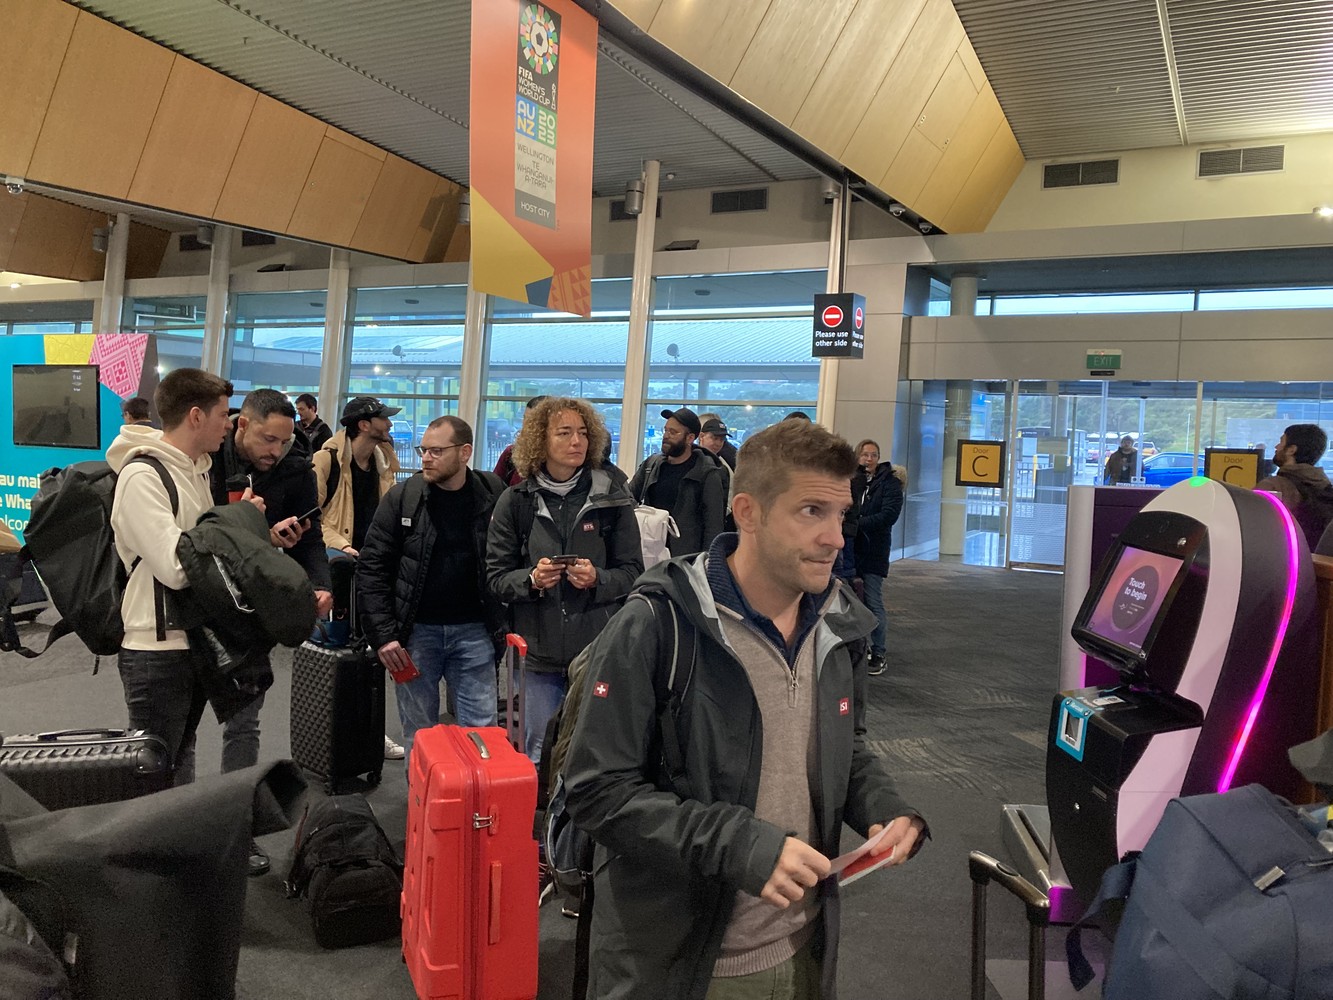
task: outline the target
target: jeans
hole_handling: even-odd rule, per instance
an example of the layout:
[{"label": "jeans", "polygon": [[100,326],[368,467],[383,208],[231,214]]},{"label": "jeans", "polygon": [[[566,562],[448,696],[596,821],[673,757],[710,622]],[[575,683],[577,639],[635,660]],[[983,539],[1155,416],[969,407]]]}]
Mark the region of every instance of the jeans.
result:
[{"label": "jeans", "polygon": [[[522,690],[525,701],[521,705],[524,724],[524,744],[527,755],[534,764],[539,764],[546,729],[551,719],[558,711],[566,690],[566,677],[564,673],[528,671]],[[519,684],[517,678],[511,678],[512,683]]]},{"label": "jeans", "polygon": [[793,957],[774,967],[755,974],[733,977],[713,978],[705,1000],[821,1000],[821,965],[812,952],[811,943],[806,943]]},{"label": "jeans", "polygon": [[129,728],[144,730],[162,738],[170,754],[175,773],[175,784],[185,784],[194,781],[196,732],[206,704],[204,689],[197,679],[191,653],[187,650],[159,650],[149,651],[121,649],[117,660],[127,708]]},{"label": "jeans", "polygon": [[419,729],[435,726],[440,722],[440,682],[445,682],[454,705],[457,724],[470,727],[495,726],[497,719],[497,694],[494,647],[486,626],[478,622],[449,625],[416,624],[406,647],[421,675],[413,680],[395,685],[395,693],[403,734],[403,744],[409,760],[414,736]]},{"label": "jeans", "polygon": [[225,774],[258,764],[260,743],[259,714],[265,699],[262,692],[256,699],[236,713],[224,726],[221,771]]},{"label": "jeans", "polygon": [[886,577],[863,572],[862,577],[864,584],[864,603],[874,614],[878,623],[871,637],[871,654],[883,655],[886,649],[887,625],[888,625],[883,593]]}]

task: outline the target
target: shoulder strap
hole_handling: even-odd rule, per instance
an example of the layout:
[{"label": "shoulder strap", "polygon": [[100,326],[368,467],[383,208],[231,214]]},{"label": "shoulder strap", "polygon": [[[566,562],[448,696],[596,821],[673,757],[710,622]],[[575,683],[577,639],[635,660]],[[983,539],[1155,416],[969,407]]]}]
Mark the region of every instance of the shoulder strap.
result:
[{"label": "shoulder strap", "polygon": [[[154,456],[146,454],[140,454],[130,459],[126,464],[145,464],[155,469],[162,483],[170,501],[173,517],[179,514],[179,493],[173,478],[161,460]],[[154,615],[157,642],[166,641],[166,588],[154,577],[153,583],[154,597]],[[129,570],[132,574],[140,560],[136,558]]]},{"label": "shoulder strap", "polygon": [[1076,990],[1081,990],[1095,978],[1095,973],[1083,950],[1081,937],[1082,931],[1086,926],[1098,924],[1098,919],[1111,904],[1124,902],[1128,897],[1134,882],[1137,861],[1136,857],[1111,867],[1104,873],[1097,895],[1087,910],[1066,934],[1066,954],[1070,979]]},{"label": "shoulder strap", "polygon": [[[672,785],[682,797],[693,798],[686,770],[685,757],[676,723],[691,682],[696,663],[696,628],[689,622],[683,620],[674,602],[662,595],[656,601],[645,592],[635,592],[632,596],[645,600],[651,608],[659,630],[659,647],[669,644],[672,654],[664,672],[662,661],[658,661],[654,679],[657,707],[657,719],[662,741],[663,762]],[[659,612],[659,605],[664,606],[664,611]]]},{"label": "shoulder strap", "polygon": [[521,543],[526,550],[528,538],[534,525],[536,512],[535,502],[528,491],[519,489],[514,491],[514,503],[513,510],[515,526]]},{"label": "shoulder strap", "polygon": [[340,481],[341,470],[338,453],[333,449],[324,448],[320,450],[329,454],[329,471],[326,478],[325,491],[325,506],[327,507],[331,501]]}]

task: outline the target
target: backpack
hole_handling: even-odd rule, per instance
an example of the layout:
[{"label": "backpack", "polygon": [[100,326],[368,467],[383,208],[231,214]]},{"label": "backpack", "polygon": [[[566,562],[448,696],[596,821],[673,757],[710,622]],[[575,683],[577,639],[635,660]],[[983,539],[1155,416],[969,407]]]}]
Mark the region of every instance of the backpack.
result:
[{"label": "backpack", "polygon": [[[57,610],[62,617],[51,630],[43,651],[61,637],[73,631],[96,656],[118,653],[124,634],[121,605],[128,579],[140,562],[137,558],[127,571],[115,549],[111,518],[117,475],[105,461],[89,461],[49,470],[40,475],[38,491],[31,503],[31,516],[25,532],[24,556],[32,561]],[[147,464],[156,471],[170,500],[173,515],[179,510],[179,497],[175,481],[161,461],[152,455],[136,455],[125,464]],[[164,588],[154,579],[154,587],[161,624]],[[36,652],[20,650],[24,655],[35,656]]]},{"label": "backpack", "polygon": [[1173,799],[1140,855],[1107,870],[1096,900],[1066,940],[1071,980],[1080,989],[1094,978],[1091,967],[1083,955],[1079,931],[1110,902],[1124,900],[1124,913],[1116,935],[1103,996],[1108,1000],[1263,1000],[1279,997],[1304,1000],[1326,997],[1333,977],[1333,857],[1300,820],[1295,809],[1257,783],[1223,793]]},{"label": "backpack", "polygon": [[1333,522],[1333,485],[1327,484],[1314,485],[1294,476],[1284,476],[1283,478],[1295,485],[1300,494],[1300,501],[1293,511],[1293,518],[1302,530],[1307,540],[1310,551],[1315,551],[1328,525]]},{"label": "backpack", "polygon": [[639,503],[634,509],[638,523],[641,542],[642,559],[646,569],[671,558],[668,543],[668,537],[679,537],[679,532],[673,518],[667,510]]},{"label": "backpack", "polygon": [[307,805],[296,834],[294,855],[286,883],[288,898],[305,897],[309,903],[315,938],[322,947],[333,949],[388,939],[401,934],[400,905],[403,867],[366,799],[358,793],[328,797]]},{"label": "backpack", "polygon": [[[548,738],[544,743],[540,768],[555,778],[541,836],[549,873],[558,889],[576,895],[586,890],[592,867],[593,840],[572,823],[567,811],[564,768],[586,692],[585,676],[594,643],[585,648],[569,665],[566,696],[548,728]],[[659,630],[659,644],[669,644],[673,654],[665,671],[660,661],[654,679],[664,769],[672,784],[683,793],[687,792],[683,754],[675,724],[696,665],[695,628],[691,623],[683,622],[674,602],[664,598],[655,599],[640,591],[629,596],[648,602]]]}]

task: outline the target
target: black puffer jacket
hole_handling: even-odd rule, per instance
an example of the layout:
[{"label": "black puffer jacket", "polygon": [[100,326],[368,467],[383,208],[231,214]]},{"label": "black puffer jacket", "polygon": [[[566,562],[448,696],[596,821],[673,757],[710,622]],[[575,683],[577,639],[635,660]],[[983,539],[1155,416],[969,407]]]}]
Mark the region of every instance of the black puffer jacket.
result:
[{"label": "black puffer jacket", "polygon": [[887,575],[892,527],[899,518],[904,502],[904,494],[901,482],[887,461],[879,464],[867,483],[861,505],[855,547],[857,574]]},{"label": "black puffer jacket", "polygon": [[[643,569],[640,535],[632,497],[620,478],[605,470],[584,468],[577,486],[563,499],[539,487],[534,476],[507,490],[497,502],[489,531],[487,549],[487,580],[490,594],[509,605],[513,630],[529,642],[528,667],[541,672],[563,672],[571,660],[597,635],[619,608]],[[546,592],[531,588],[529,575],[541,558],[570,553],[590,560],[599,570],[595,587],[581,591],[565,580]]]},{"label": "black puffer jacket", "polygon": [[[426,508],[428,485],[420,473],[391,488],[377,508],[358,559],[355,581],[358,615],[363,633],[375,650],[394,640],[407,644],[419,606],[437,536],[435,525]],[[495,503],[505,488],[500,478],[489,472],[469,470],[467,483],[463,488],[472,491],[475,503],[473,534],[480,594],[487,596],[485,564],[488,529]],[[497,600],[486,600],[487,626],[493,635],[503,629],[503,612]]]}]

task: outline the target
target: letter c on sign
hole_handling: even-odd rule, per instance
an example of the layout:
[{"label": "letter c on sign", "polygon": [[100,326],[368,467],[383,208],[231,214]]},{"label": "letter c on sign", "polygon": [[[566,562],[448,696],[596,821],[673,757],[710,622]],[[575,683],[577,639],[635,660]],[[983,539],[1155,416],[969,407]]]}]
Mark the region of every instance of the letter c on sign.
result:
[{"label": "letter c on sign", "polygon": [[1233,482],[1229,474],[1234,470],[1239,471],[1243,471],[1243,466],[1233,463],[1225,466],[1222,471],[1222,481],[1229,483]]},{"label": "letter c on sign", "polygon": [[971,464],[973,475],[979,478],[984,478],[986,473],[981,472],[978,468],[978,464],[984,461],[988,456],[984,454],[977,454],[974,458]]}]

